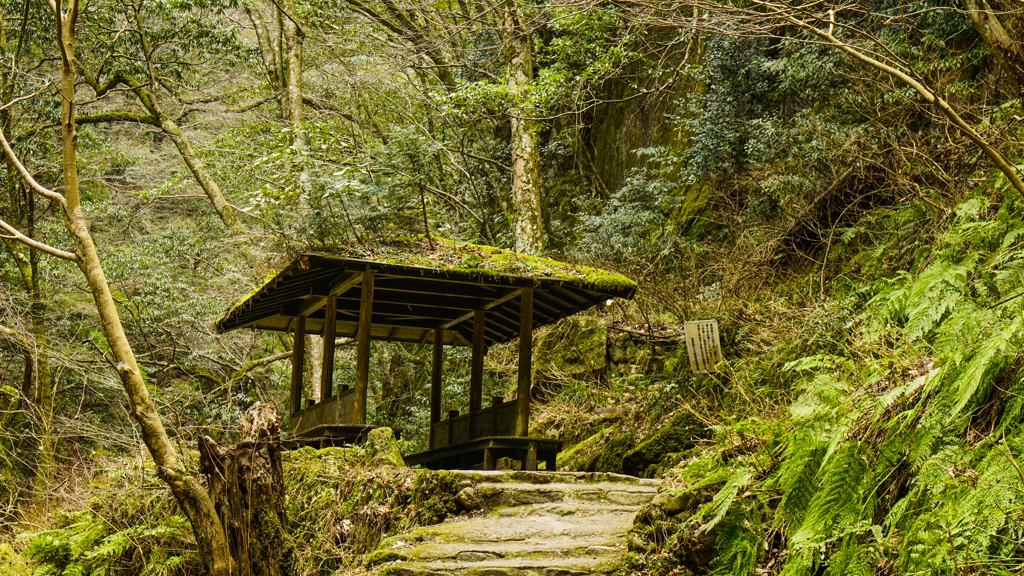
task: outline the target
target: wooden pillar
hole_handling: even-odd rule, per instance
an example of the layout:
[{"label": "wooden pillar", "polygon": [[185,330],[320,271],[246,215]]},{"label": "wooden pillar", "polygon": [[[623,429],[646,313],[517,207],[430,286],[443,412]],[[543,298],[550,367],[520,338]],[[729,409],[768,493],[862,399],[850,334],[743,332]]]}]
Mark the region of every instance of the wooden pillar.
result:
[{"label": "wooden pillar", "polygon": [[520,330],[518,376],[517,396],[518,410],[516,425],[516,436],[528,436],[532,380],[532,340],[533,318],[533,288],[523,288],[521,295]]},{"label": "wooden pillar", "polygon": [[330,296],[327,301],[325,321],[323,331],[323,351],[320,390],[321,403],[333,395],[333,382],[335,351],[334,343],[336,336],[337,296]]},{"label": "wooden pillar", "polygon": [[454,421],[459,415],[459,410],[449,410],[448,419],[448,431],[447,446],[450,446],[454,444],[455,433],[454,426]]},{"label": "wooden pillar", "polygon": [[523,469],[529,471],[536,471],[538,467],[538,456],[536,446],[530,445],[526,453],[525,459],[523,463]]},{"label": "wooden pillar", "polygon": [[301,410],[304,367],[305,345],[305,317],[298,317],[296,321],[294,335],[292,361],[291,392],[291,412],[293,414]]},{"label": "wooden pillar", "polygon": [[476,413],[482,409],[482,398],[483,388],[482,384],[484,367],[484,357],[486,353],[485,342],[485,309],[474,310],[473,323],[473,336],[471,356],[471,372],[469,398],[469,424],[470,438],[475,437],[474,432],[476,425]]},{"label": "wooden pillar", "polygon": [[438,328],[433,331],[432,367],[430,397],[430,421],[428,449],[435,449],[435,436],[434,425],[441,421],[441,406],[443,379],[444,345],[443,347],[444,328]]},{"label": "wooden pillar", "polygon": [[498,413],[499,409],[503,404],[504,398],[500,396],[493,396],[490,412],[491,417],[490,430],[489,436],[498,436],[498,427],[499,417]]},{"label": "wooden pillar", "polygon": [[366,403],[369,372],[370,332],[372,317],[373,291],[373,282],[374,274],[372,270],[365,270],[362,275],[359,323],[357,333],[357,346],[355,380],[354,384],[353,419],[353,424],[366,424]]}]

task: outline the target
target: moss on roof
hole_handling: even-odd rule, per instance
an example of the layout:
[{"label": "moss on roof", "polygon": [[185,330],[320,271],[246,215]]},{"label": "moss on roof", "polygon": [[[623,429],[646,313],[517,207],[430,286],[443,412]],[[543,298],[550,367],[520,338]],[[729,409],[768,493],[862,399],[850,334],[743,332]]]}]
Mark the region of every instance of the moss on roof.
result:
[{"label": "moss on roof", "polygon": [[438,237],[427,238],[421,236],[384,242],[345,246],[321,246],[301,252],[292,262],[271,276],[262,284],[238,300],[217,322],[218,327],[241,310],[245,303],[279,281],[283,281],[294,273],[309,268],[308,257],[345,260],[364,260],[400,266],[419,267],[474,277],[485,281],[486,277],[543,279],[567,282],[595,291],[631,297],[638,285],[624,276],[595,268],[561,262],[546,258],[526,255],[488,246],[466,243]]},{"label": "moss on roof", "polygon": [[635,290],[637,286],[635,282],[621,275],[591,267],[566,263],[546,258],[522,254],[489,246],[466,243],[434,236],[429,240],[424,236],[404,238],[384,243],[366,243],[358,245],[315,249],[309,253],[321,256],[362,259],[397,265],[421,267],[473,275],[486,275],[563,280],[587,285],[597,290],[623,291]]}]

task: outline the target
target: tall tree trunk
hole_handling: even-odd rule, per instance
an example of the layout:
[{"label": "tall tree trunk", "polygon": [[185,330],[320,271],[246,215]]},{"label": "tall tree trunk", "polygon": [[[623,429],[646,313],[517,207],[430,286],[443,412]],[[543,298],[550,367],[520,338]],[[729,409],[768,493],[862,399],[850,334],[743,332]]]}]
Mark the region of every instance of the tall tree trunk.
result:
[{"label": "tall tree trunk", "polygon": [[303,102],[302,65],[304,33],[298,23],[294,0],[283,0],[282,4],[284,36],[287,47],[287,80],[288,120],[292,133],[292,147],[296,158],[294,169],[296,173],[300,207],[308,207],[309,183],[308,163],[306,158],[308,137],[305,124]]},{"label": "tall tree trunk", "polygon": [[522,23],[512,0],[505,7],[504,30],[508,63],[508,93],[513,102],[511,111],[512,186],[515,244],[517,253],[538,254],[544,252],[544,241],[541,196],[540,161],[537,138],[537,122],[530,118],[535,115],[531,102],[530,87],[533,80],[531,33]]},{"label": "tall tree trunk", "polygon": [[283,118],[290,118],[288,93],[286,87],[286,73],[284,65],[280,58],[280,52],[275,49],[275,39],[259,6],[255,6],[250,2],[244,2],[243,6],[253,26],[268,81],[274,93]]},{"label": "tall tree trunk", "polygon": [[[4,243],[18,268],[23,287],[29,298],[29,309],[32,325],[32,350],[26,350],[22,401],[27,398],[31,405],[36,441],[29,444],[35,449],[35,473],[33,492],[45,509],[55,471],[55,440],[52,433],[53,399],[49,354],[47,348],[47,328],[45,320],[45,304],[38,273],[38,254],[32,248],[14,240],[5,239]],[[14,165],[7,162],[8,214],[18,227],[26,231],[28,238],[36,238],[34,196],[31,192],[25,193]],[[14,98],[14,75],[19,59],[28,16],[26,3],[16,49],[6,58],[12,61],[11,70],[3,75],[2,101],[11,102]],[[13,110],[6,106],[0,113],[0,127],[9,132],[13,122]],[[6,48],[7,39],[5,30],[0,41]]]},{"label": "tall tree trunk", "polygon": [[1020,0],[963,0],[963,4],[967,11],[975,28],[990,47],[997,60],[1004,71],[1011,86],[1019,94],[1024,86],[1024,8],[1020,4]]},{"label": "tall tree trunk", "polygon": [[61,204],[65,227],[74,240],[75,254],[71,255],[50,249],[76,262],[87,281],[120,377],[129,398],[131,415],[140,426],[143,440],[157,467],[157,474],[169,487],[192,524],[202,556],[215,576],[229,576],[236,570],[229,546],[212,501],[202,486],[181,464],[147,389],[132,349],[123,328],[80,203],[76,144],[74,47],[78,0],[68,0],[66,12],[56,0],[49,0],[50,8],[55,17],[61,64],[61,121],[63,196],[41,187],[18,162],[6,140],[2,141],[4,152],[35,191]]}]

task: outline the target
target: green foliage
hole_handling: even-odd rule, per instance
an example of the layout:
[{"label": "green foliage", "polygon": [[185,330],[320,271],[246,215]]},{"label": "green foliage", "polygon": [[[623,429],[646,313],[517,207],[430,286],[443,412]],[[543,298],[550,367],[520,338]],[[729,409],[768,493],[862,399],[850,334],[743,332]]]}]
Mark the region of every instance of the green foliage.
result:
[{"label": "green foliage", "polygon": [[[191,527],[184,517],[174,514],[165,493],[154,498],[147,495],[140,499],[130,492],[114,492],[99,490],[93,500],[91,508],[59,515],[57,528],[40,532],[21,533],[17,539],[26,544],[21,556],[35,562],[35,575],[70,576],[88,576],[106,574],[113,570],[122,570],[144,575],[171,575],[191,573],[197,569],[198,557],[195,551]],[[108,475],[104,480],[116,485],[138,478],[134,473]]]},{"label": "green foliage", "polygon": [[[881,563],[894,567],[898,574],[955,574],[977,564],[1012,572],[1024,568],[1016,544],[1024,530],[1019,508],[1024,498],[1024,479],[1017,464],[1024,448],[1019,421],[1020,406],[1011,393],[1021,387],[1020,354],[1024,338],[1017,284],[1006,271],[1017,265],[1004,254],[1016,248],[1024,221],[1011,211],[988,212],[982,197],[964,200],[950,229],[933,242],[928,258],[911,271],[875,281],[856,319],[846,350],[839,354],[819,354],[792,361],[785,367],[798,391],[789,409],[788,430],[763,446],[761,459],[772,456],[774,464],[766,475],[737,461],[720,461],[715,451],[686,465],[725,480],[716,494],[687,524],[689,531],[719,530],[717,573],[749,573],[766,560],[757,551],[774,530],[785,534],[787,551],[782,574],[868,574]],[[768,500],[739,496],[777,493]],[[736,521],[760,513],[759,520]]]},{"label": "green foliage", "polygon": [[315,449],[308,447],[286,453],[283,463],[288,494],[287,507],[292,540],[295,544],[296,574],[311,574],[323,569],[353,568],[360,563],[363,555],[373,551],[386,537],[417,526],[441,522],[455,513],[455,478],[447,473],[382,466],[360,447]]}]

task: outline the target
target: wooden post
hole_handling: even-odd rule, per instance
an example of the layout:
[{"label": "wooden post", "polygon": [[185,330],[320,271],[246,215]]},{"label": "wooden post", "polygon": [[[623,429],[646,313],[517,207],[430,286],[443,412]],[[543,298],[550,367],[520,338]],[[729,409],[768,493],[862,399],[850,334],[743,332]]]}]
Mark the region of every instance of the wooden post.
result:
[{"label": "wooden post", "polygon": [[454,443],[455,432],[454,429],[454,422],[455,418],[457,418],[459,414],[459,410],[449,410],[448,419],[448,431],[447,446],[452,446]]},{"label": "wooden post", "polygon": [[374,274],[372,270],[365,270],[362,275],[359,323],[357,333],[357,346],[355,380],[354,385],[355,389],[353,403],[353,424],[366,424],[366,403],[369,372],[370,330],[372,318],[373,292],[373,282]]},{"label": "wooden post", "polygon": [[516,425],[516,436],[524,437],[528,435],[532,380],[532,339],[533,317],[533,288],[523,288],[521,296],[520,331],[517,398],[518,410]]},{"label": "wooden post", "polygon": [[504,398],[500,396],[493,396],[492,399],[491,410],[490,436],[498,436],[498,426],[499,418],[498,413],[499,409],[503,404]]},{"label": "wooden post", "polygon": [[525,459],[523,463],[523,469],[529,471],[536,471],[538,466],[537,459],[538,461],[537,455],[538,456],[536,447],[531,444],[528,449],[526,455]]},{"label": "wooden post", "polygon": [[291,410],[293,415],[301,410],[304,366],[305,346],[305,317],[300,317],[296,319],[292,359],[291,394]]},{"label": "wooden post", "polygon": [[323,351],[320,390],[321,403],[325,401],[333,395],[333,382],[335,351],[334,343],[336,336],[337,296],[330,296],[326,304],[326,314],[323,332]]},{"label": "wooden post", "polygon": [[433,331],[433,347],[431,384],[430,395],[430,410],[429,449],[435,449],[435,438],[434,425],[441,421],[441,407],[443,376],[444,346],[443,347],[444,332],[444,328],[438,328]]},{"label": "wooden post", "polygon": [[473,336],[471,356],[471,372],[469,398],[469,424],[470,438],[474,437],[476,418],[476,413],[482,409],[482,384],[484,365],[484,357],[486,353],[485,342],[485,309],[479,309],[474,312],[473,321]]}]

